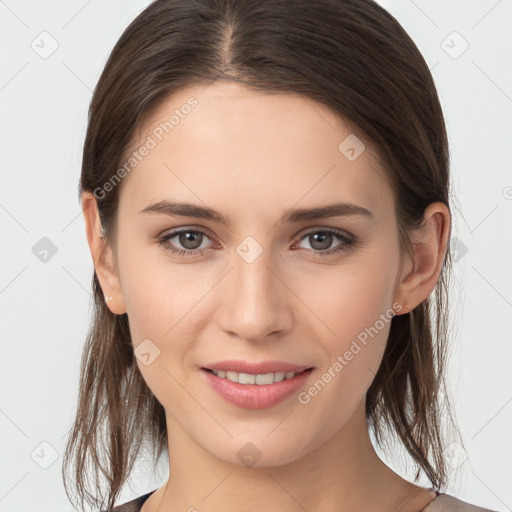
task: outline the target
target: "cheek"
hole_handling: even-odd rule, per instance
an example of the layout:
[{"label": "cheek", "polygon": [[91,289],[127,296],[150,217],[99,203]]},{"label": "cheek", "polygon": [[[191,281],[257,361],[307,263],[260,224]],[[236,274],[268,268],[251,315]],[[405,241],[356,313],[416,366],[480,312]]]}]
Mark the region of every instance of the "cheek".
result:
[{"label": "cheek", "polygon": [[[305,305],[323,325],[327,339],[336,339],[343,345],[344,341],[354,337],[377,322],[383,314],[391,315],[390,308],[393,302],[394,282],[393,265],[376,260],[367,265],[360,262],[348,265],[330,269],[326,272],[308,276],[304,275],[295,281],[299,296],[304,298]],[[382,329],[381,321],[377,324]]]},{"label": "cheek", "polygon": [[[158,400],[165,405],[187,403],[190,398],[184,390],[182,385],[188,377],[184,369],[189,366],[190,353],[201,329],[204,316],[201,312],[203,305],[201,299],[212,286],[207,276],[200,277],[191,272],[186,272],[178,265],[171,265],[165,262],[147,259],[145,264],[141,265],[136,253],[132,252],[123,262],[121,269],[123,293],[125,300],[131,336],[139,369],[146,383]],[[139,356],[146,352],[150,353],[150,364],[145,364],[144,359]]]},{"label": "cheek", "polygon": [[372,258],[362,259],[351,265],[337,268],[328,275],[318,275],[314,278],[301,278],[301,296],[307,297],[307,306],[314,314],[308,322],[310,326],[315,326],[312,336],[320,341],[328,359],[320,370],[322,381],[337,382],[331,387],[337,391],[331,396],[342,394],[345,401],[355,400],[363,395],[371,383],[380,365],[388,337],[393,313],[391,306],[393,302],[394,264],[391,258],[385,260],[376,255]]},{"label": "cheek", "polygon": [[314,428],[323,429],[326,437],[333,435],[344,424],[364,398],[380,366],[391,326],[392,311],[389,307],[389,277],[367,274],[364,281],[361,274],[354,272],[350,277],[344,276],[343,286],[330,286],[325,294],[329,295],[332,300],[328,303],[323,303],[322,294],[310,294],[311,309],[320,312],[323,324],[316,328],[313,334],[319,341],[319,348],[323,349],[325,358],[318,370],[316,379],[298,397],[299,403],[307,407],[309,421],[318,422]]},{"label": "cheek", "polygon": [[213,284],[207,272],[200,274],[191,270],[191,265],[171,263],[162,249],[125,239],[122,250],[123,258],[119,262],[119,271],[122,291],[127,310],[134,345],[144,338],[151,338],[163,342],[173,336],[198,315],[201,299]]}]

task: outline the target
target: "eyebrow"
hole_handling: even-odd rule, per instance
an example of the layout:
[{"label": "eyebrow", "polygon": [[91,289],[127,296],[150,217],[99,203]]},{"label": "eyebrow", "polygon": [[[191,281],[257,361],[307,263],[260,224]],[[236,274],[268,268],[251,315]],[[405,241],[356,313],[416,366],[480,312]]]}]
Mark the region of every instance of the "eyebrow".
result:
[{"label": "eyebrow", "polygon": [[[282,222],[293,223],[339,216],[344,216],[361,215],[370,218],[374,217],[371,211],[361,206],[345,202],[338,202],[319,207],[296,209],[290,211],[282,217]],[[139,212],[146,214],[165,214],[171,216],[179,216],[199,218],[222,223],[226,225],[230,225],[230,219],[222,214],[210,208],[186,202],[162,200],[156,203],[151,204]]]}]

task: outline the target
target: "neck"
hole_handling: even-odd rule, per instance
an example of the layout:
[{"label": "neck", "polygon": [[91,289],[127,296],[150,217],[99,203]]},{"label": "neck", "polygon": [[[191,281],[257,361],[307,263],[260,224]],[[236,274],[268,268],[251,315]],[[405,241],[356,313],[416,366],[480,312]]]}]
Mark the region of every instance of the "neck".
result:
[{"label": "neck", "polygon": [[266,509],[295,512],[301,508],[310,512],[353,512],[357,510],[370,510],[416,512],[433,498],[433,493],[412,484],[401,478],[382,462],[375,451],[370,439],[362,400],[343,429],[314,449],[285,464],[265,467],[237,465],[221,460],[202,448],[168,414],[167,421],[170,477],[168,483],[154,493],[143,508],[144,512],[171,512],[185,510],[207,512],[233,512],[241,510],[254,512]]}]

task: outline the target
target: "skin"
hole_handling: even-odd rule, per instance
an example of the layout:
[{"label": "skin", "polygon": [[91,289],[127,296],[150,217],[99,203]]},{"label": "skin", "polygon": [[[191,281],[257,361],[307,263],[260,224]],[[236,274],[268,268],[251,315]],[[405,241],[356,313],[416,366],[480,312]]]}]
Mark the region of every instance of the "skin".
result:
[{"label": "skin", "polygon": [[[298,403],[296,394],[270,409],[247,410],[226,402],[206,384],[199,368],[223,359],[238,358],[251,361],[280,360],[316,367],[303,389],[310,387],[349,347],[354,339],[394,306],[396,314],[404,314],[428,297],[438,278],[449,235],[450,210],[440,202],[426,208],[423,227],[412,233],[415,258],[401,257],[392,191],[369,143],[357,159],[350,162],[337,146],[353,131],[325,106],[295,94],[263,94],[233,82],[217,81],[207,87],[189,87],[168,98],[143,126],[137,144],[141,144],[156,126],[193,96],[199,103],[131,172],[121,184],[116,246],[103,246],[95,197],[86,191],[82,198],[88,241],[98,277],[112,313],[128,315],[134,348],[148,338],[161,352],[149,366],[136,361],[146,382],[166,411],[171,478],[146,501],[142,512],[198,510],[212,512],[276,510],[417,512],[435,497],[434,491],[407,482],[381,461],[371,444],[364,413],[365,395],[380,364],[389,332],[390,322],[307,404]],[[304,221],[293,225],[280,220],[292,208],[310,208],[343,200],[369,209],[374,217],[356,215]],[[231,225],[203,219],[140,212],[151,203],[172,198],[213,208],[231,219]],[[158,237],[180,227],[203,231],[202,255],[186,257],[173,254],[158,243]],[[323,245],[309,235],[329,228],[341,230],[356,239],[353,247],[330,255],[315,254],[345,244],[334,237]],[[250,264],[235,250],[250,235],[264,251]],[[255,445],[261,457],[252,468],[244,465],[236,454],[248,441]],[[167,243],[183,250],[194,246],[177,236]]]}]

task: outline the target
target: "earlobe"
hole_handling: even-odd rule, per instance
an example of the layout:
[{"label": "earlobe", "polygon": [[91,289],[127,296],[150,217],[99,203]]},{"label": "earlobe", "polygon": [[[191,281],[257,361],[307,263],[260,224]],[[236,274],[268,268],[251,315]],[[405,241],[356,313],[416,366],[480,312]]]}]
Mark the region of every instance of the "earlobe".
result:
[{"label": "earlobe", "polygon": [[407,313],[412,310],[419,304],[428,297],[434,288],[439,276],[445,256],[450,232],[450,224],[451,216],[448,208],[444,203],[436,202],[430,204],[425,211],[422,226],[411,234],[414,258],[401,279],[395,296],[403,298],[397,302],[408,304],[408,308],[402,308],[399,314]]},{"label": "earlobe", "polygon": [[86,234],[95,270],[97,276],[104,294],[107,305],[114,314],[122,314],[126,312],[126,308],[122,294],[119,277],[113,259],[112,249],[104,235],[95,197],[91,192],[84,191],[81,198],[82,208],[85,224]]}]

